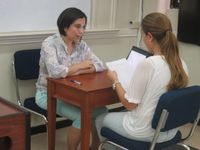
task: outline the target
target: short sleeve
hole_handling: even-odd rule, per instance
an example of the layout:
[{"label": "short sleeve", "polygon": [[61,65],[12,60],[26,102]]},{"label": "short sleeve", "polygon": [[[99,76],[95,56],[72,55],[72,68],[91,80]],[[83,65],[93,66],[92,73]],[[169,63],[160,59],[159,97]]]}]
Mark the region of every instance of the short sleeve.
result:
[{"label": "short sleeve", "polygon": [[143,97],[145,93],[146,88],[148,84],[151,79],[154,72],[154,68],[153,65],[150,60],[146,59],[142,61],[141,61],[136,68],[136,69],[133,76],[132,77],[131,82],[127,91],[125,94],[125,97],[129,102],[138,104],[141,103]]}]

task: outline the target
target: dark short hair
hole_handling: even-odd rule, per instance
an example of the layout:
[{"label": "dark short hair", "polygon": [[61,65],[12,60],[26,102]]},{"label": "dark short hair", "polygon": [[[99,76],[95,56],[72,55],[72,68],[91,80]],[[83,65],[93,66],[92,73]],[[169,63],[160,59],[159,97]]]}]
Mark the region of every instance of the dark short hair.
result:
[{"label": "dark short hair", "polygon": [[63,11],[60,15],[57,20],[57,26],[60,33],[62,35],[66,36],[66,34],[64,30],[65,28],[69,28],[72,23],[76,20],[80,18],[85,18],[86,22],[87,25],[87,17],[84,12],[83,12],[79,9],[72,7],[70,8],[68,8]]}]

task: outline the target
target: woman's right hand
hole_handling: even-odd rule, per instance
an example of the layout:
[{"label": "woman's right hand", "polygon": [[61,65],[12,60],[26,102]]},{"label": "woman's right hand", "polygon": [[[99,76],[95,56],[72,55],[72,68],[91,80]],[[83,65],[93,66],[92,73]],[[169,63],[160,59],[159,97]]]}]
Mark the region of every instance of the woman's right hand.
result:
[{"label": "woman's right hand", "polygon": [[93,66],[93,62],[89,60],[84,60],[86,61],[82,61],[79,65],[79,68],[82,69],[87,69],[92,67]]},{"label": "woman's right hand", "polygon": [[73,65],[69,67],[68,68],[68,76],[78,75],[80,74],[94,72],[95,70],[95,68],[92,62],[93,61],[86,60],[84,61],[81,62],[81,63]]},{"label": "woman's right hand", "polygon": [[113,83],[117,81],[118,81],[118,77],[116,72],[114,71],[108,70],[107,75],[109,78]]}]

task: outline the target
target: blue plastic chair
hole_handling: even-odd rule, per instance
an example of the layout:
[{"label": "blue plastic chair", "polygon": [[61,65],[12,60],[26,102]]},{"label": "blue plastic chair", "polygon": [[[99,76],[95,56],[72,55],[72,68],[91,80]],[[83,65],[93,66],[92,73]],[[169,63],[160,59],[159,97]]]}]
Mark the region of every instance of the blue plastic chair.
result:
[{"label": "blue plastic chair", "polygon": [[[39,73],[39,65],[40,53],[40,49],[28,49],[26,50],[21,50],[17,51],[14,53],[13,62],[13,76],[14,74],[16,92],[17,100],[18,105],[22,107],[32,113],[40,117],[44,122],[46,126],[46,130],[47,128],[48,121],[47,118],[47,110],[45,110],[41,108],[37,105],[35,101],[35,97],[28,97],[24,99],[21,97],[23,96],[22,91],[20,88],[22,86],[21,81],[37,80]],[[60,120],[62,121],[58,121],[56,125],[57,125],[59,129],[61,126],[62,128],[62,123],[67,124],[63,126],[69,125],[71,124],[71,120],[65,119]],[[59,116],[57,115],[57,117],[61,117]]]},{"label": "blue plastic chair", "polygon": [[13,64],[13,73],[15,81],[16,93],[17,99],[17,103],[22,107],[23,107],[32,113],[42,118],[45,124],[47,125],[47,111],[39,107],[35,102],[35,97],[29,97],[24,99],[23,101],[22,96],[22,95],[20,91],[20,80],[22,81],[33,80],[38,78],[39,72],[39,65],[40,53],[40,49],[31,49],[27,50],[21,50],[17,51],[14,53]]},{"label": "blue plastic chair", "polygon": [[[152,142],[146,142],[135,140],[129,139],[120,135],[108,128],[104,127],[101,130],[101,135],[105,137],[108,140],[103,141],[99,147],[99,150],[101,150],[104,144],[107,143],[111,144],[122,149],[135,150],[158,150],[177,144],[181,145],[187,149],[191,149],[186,145],[181,143],[193,135],[196,126],[200,118],[200,86],[193,86],[185,88],[179,89],[167,92],[161,96],[158,103],[153,117],[152,124],[152,128],[155,129],[155,133]],[[178,131],[174,138],[168,141],[161,143],[157,143],[158,136],[161,131],[164,132],[184,125],[192,122],[193,124],[190,130],[189,135],[183,138],[180,131]]]}]

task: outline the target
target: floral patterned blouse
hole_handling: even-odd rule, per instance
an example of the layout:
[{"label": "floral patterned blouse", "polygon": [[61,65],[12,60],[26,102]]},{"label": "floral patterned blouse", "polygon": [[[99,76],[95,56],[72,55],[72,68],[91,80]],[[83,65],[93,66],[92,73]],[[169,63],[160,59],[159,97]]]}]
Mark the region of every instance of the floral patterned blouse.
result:
[{"label": "floral patterned blouse", "polygon": [[68,67],[74,64],[77,64],[85,60],[89,60],[92,61],[94,66],[95,66],[96,72],[99,72],[104,70],[103,64],[99,59],[90,49],[86,43],[82,40],[78,43],[76,43],[71,55],[68,54],[66,50],[67,48],[66,44],[64,42],[61,37],[59,33],[57,33],[53,35],[46,38],[42,44],[40,56],[40,60],[39,65],[40,65],[39,76],[36,84],[36,88],[40,90],[47,90],[47,82],[46,78],[48,77],[57,78],[63,78],[67,76],[68,72]]}]

